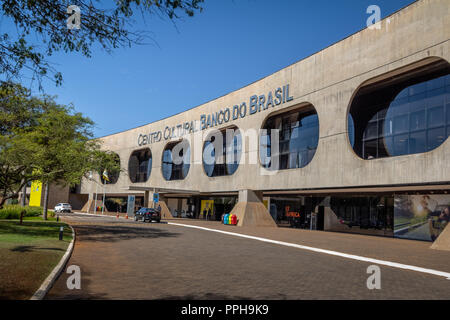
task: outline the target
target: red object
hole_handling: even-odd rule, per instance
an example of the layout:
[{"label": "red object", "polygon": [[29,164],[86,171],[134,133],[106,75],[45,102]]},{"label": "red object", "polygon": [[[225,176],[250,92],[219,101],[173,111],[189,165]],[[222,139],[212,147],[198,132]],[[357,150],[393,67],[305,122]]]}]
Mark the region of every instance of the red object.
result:
[{"label": "red object", "polygon": [[126,213],[125,218],[126,219],[128,219],[128,215]]},{"label": "red object", "polygon": [[237,216],[236,215],[232,215],[231,219],[231,223],[232,225],[236,225],[237,223]]}]

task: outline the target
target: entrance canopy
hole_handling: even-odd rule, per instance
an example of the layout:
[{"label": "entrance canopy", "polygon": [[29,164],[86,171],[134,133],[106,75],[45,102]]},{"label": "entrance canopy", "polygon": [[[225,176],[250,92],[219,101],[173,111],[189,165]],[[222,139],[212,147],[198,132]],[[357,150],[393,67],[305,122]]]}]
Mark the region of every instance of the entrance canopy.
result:
[{"label": "entrance canopy", "polygon": [[155,193],[159,193],[169,195],[183,196],[183,195],[187,196],[191,196],[195,195],[199,196],[203,195],[226,196],[234,196],[238,195],[238,191],[232,192],[234,191],[226,192],[218,192],[212,193],[210,192],[206,193],[196,190],[176,189],[168,188],[152,187],[140,186],[129,186],[123,190],[134,192],[132,191],[147,191]]},{"label": "entrance canopy", "polygon": [[187,194],[199,194],[201,193],[197,190],[189,190],[179,189],[161,188],[155,187],[135,186],[130,186],[127,188],[125,188],[125,190],[132,191],[149,191],[155,193],[168,193]]}]

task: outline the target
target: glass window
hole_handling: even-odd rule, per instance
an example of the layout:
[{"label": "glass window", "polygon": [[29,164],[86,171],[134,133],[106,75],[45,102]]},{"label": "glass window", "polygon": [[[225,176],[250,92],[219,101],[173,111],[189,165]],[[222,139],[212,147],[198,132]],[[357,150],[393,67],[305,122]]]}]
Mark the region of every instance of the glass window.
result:
[{"label": "glass window", "polygon": [[173,167],[172,160],[172,154],[171,150],[164,150],[163,154],[162,169],[163,177],[167,180],[171,180],[172,172],[172,165]]},{"label": "glass window", "polygon": [[378,140],[376,139],[372,140],[365,141],[364,146],[364,158],[367,159],[372,159],[377,158],[377,148]]},{"label": "glass window", "polygon": [[[447,139],[448,133],[445,126],[450,125],[450,102],[450,92],[444,92],[445,85],[449,82],[450,75],[434,77],[430,73],[427,80],[408,86],[412,80],[399,78],[398,83],[370,90],[363,90],[360,95],[356,95],[350,111],[353,121],[349,124],[348,131],[352,130],[352,145],[356,153],[365,159],[369,159],[426,152],[435,149]],[[447,64],[446,70],[450,73],[450,65]],[[442,69],[438,72],[442,75]],[[399,92],[396,96],[394,92]]]},{"label": "glass window", "polygon": [[423,111],[417,111],[411,114],[410,119],[410,129],[411,131],[424,129],[426,127],[425,116],[425,110],[421,110]]},{"label": "glass window", "polygon": [[242,152],[242,138],[239,132],[235,135],[233,137],[233,142],[229,144],[228,143],[226,149],[227,163],[227,171],[228,175],[232,175],[237,169],[238,168]]},{"label": "glass window", "polygon": [[[427,89],[427,82],[423,82],[415,85],[410,86],[409,89],[409,95],[412,96],[416,95],[417,94],[425,92]],[[429,81],[432,82],[433,80]]]},{"label": "glass window", "polygon": [[[329,230],[345,231],[355,233],[359,233],[363,231],[366,234],[382,234],[392,236],[392,223],[389,222],[393,220],[393,197],[375,197],[353,196],[352,198],[343,196],[345,197],[331,197],[330,202],[331,211],[337,216],[337,222],[330,224]],[[385,232],[380,233],[381,230]]]},{"label": "glass window", "polygon": [[447,124],[449,125],[450,123],[450,100],[447,104],[446,111]]},{"label": "glass window", "polygon": [[[379,138],[378,141],[378,151],[377,156],[378,158],[382,157],[386,157],[390,156],[389,149],[387,149],[392,146],[392,138],[390,137],[387,138]],[[389,147],[388,146],[389,144]]]},{"label": "glass window", "polygon": [[393,135],[393,125],[394,123],[392,118],[386,118],[384,122],[384,127],[383,136]]},{"label": "glass window", "polygon": [[436,148],[442,144],[445,140],[447,138],[445,134],[445,127],[443,127],[434,129],[428,131],[428,150],[432,150]]},{"label": "glass window", "polygon": [[367,128],[365,132],[365,139],[369,139],[378,137],[378,123],[376,120],[374,121],[369,122]]},{"label": "glass window", "polygon": [[[303,108],[291,111],[287,113],[270,117],[263,128],[267,132],[260,137],[260,154],[261,164],[270,170],[283,169],[302,168],[309,164],[314,156],[318,144],[319,136],[319,122],[317,114],[313,106],[310,105]],[[271,135],[273,129],[279,129],[279,139],[278,154],[272,153],[275,149],[271,140]],[[282,123],[281,127],[276,126],[277,123]],[[278,161],[278,167],[276,168]]]},{"label": "glass window", "polygon": [[394,150],[393,154],[396,155],[401,155],[408,154],[408,135],[399,135],[394,137]]},{"label": "glass window", "polygon": [[428,110],[428,127],[434,127],[439,126],[444,124],[444,108],[441,106],[437,107],[435,107]]},{"label": "glass window", "polygon": [[439,98],[445,97],[444,96],[446,92],[446,88],[444,87],[441,88],[432,90],[427,92],[427,97],[431,99],[441,99]]},{"label": "glass window", "polygon": [[354,133],[354,124],[353,119],[351,115],[352,114],[348,114],[348,132],[350,143],[353,148],[355,140]]},{"label": "glass window", "polygon": [[409,141],[409,153],[418,153],[427,152],[426,148],[427,144],[426,141],[426,131],[419,131],[421,132],[417,132],[411,133]]},{"label": "glass window", "polygon": [[[205,141],[203,149],[203,166],[206,174],[210,177],[232,175],[238,168],[241,156],[242,148],[241,134],[238,129],[234,127],[235,128],[230,128],[217,132]],[[222,139],[221,143],[219,142],[215,143],[216,135]],[[220,144],[219,150],[216,150],[217,144]]]},{"label": "glass window", "polygon": [[446,77],[444,76],[434,79],[433,79],[427,82],[427,90],[429,91],[433,91],[433,90],[442,88],[446,86]]},{"label": "glass window", "polygon": [[394,133],[401,133],[406,132],[409,130],[408,121],[408,115],[402,115],[400,116],[396,116],[394,119]]},{"label": "glass window", "polygon": [[181,180],[185,179],[189,171],[190,167],[190,148],[189,143],[186,139],[176,143],[169,143],[163,152],[162,163],[162,172],[164,179],[168,181],[177,180]]},{"label": "glass window", "polygon": [[142,182],[146,182],[150,176],[152,165],[152,158],[150,149],[146,148],[147,149],[143,149],[135,151],[131,154],[128,165],[128,172],[130,179],[133,183]]}]

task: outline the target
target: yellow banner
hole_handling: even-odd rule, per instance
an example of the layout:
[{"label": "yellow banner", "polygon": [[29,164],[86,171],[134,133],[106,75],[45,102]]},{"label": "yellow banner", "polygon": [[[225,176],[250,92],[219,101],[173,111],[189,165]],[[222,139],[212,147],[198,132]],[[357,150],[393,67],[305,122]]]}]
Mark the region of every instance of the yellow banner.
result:
[{"label": "yellow banner", "polygon": [[200,219],[204,219],[211,220],[214,214],[214,200],[201,200],[201,202]]},{"label": "yellow banner", "polygon": [[42,184],[42,182],[41,181],[35,180],[36,181],[32,181],[31,187],[31,191],[30,196],[29,206],[35,206],[39,207],[41,204]]}]

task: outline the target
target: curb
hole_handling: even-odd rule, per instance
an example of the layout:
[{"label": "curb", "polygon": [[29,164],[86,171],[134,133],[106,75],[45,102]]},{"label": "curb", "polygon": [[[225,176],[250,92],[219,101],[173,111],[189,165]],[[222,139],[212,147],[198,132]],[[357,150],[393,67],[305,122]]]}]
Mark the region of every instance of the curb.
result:
[{"label": "curb", "polygon": [[69,245],[65,253],[57,265],[50,274],[44,281],[39,288],[33,295],[29,300],[42,300],[51,288],[58,277],[61,273],[70,257],[73,251],[75,239],[75,233],[73,227],[69,225],[72,231],[72,240]]},{"label": "curb", "polygon": [[[92,213],[78,212],[73,211],[72,213],[76,214],[85,215],[92,216],[103,217],[116,218],[116,216],[108,215],[94,214]],[[122,218],[124,217],[119,217]]]}]

